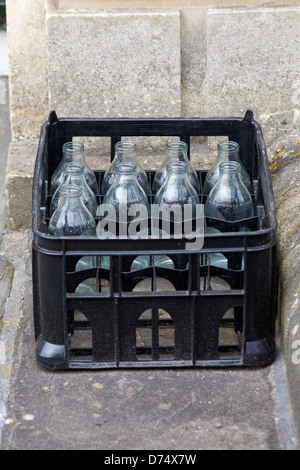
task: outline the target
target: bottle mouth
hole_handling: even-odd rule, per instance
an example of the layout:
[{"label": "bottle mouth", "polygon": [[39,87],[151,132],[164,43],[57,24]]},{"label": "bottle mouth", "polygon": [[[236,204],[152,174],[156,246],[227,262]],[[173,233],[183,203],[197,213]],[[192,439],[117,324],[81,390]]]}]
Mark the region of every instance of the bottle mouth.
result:
[{"label": "bottle mouth", "polygon": [[123,154],[127,153],[131,153],[135,151],[137,146],[133,141],[118,141],[115,146],[115,150],[117,153],[121,153]]},{"label": "bottle mouth", "polygon": [[219,169],[220,173],[225,174],[236,174],[241,172],[241,166],[238,162],[232,161],[228,162],[223,162],[219,164]]},{"label": "bottle mouth", "polygon": [[121,162],[123,163],[116,164],[116,173],[122,175],[131,175],[137,172],[137,167],[134,163],[128,162]]},{"label": "bottle mouth", "polygon": [[175,162],[169,162],[166,166],[166,170],[168,174],[186,174],[188,170],[188,166],[187,163],[181,161]]},{"label": "bottle mouth", "polygon": [[59,195],[65,198],[76,198],[81,196],[82,194],[82,188],[78,185],[76,185],[62,184],[60,188],[59,186]]},{"label": "bottle mouth", "polygon": [[188,146],[186,142],[179,140],[168,140],[166,147],[168,151],[175,152],[177,153],[178,151],[183,152],[187,151]]},{"label": "bottle mouth", "polygon": [[70,162],[66,164],[65,164],[63,168],[63,172],[69,174],[83,174],[84,172],[84,166],[80,163],[74,162]]},{"label": "bottle mouth", "polygon": [[217,147],[219,151],[231,153],[231,152],[235,152],[239,151],[239,145],[237,142],[233,141],[221,141],[223,142],[219,142]]},{"label": "bottle mouth", "polygon": [[72,141],[64,143],[62,148],[64,153],[82,153],[84,150],[84,144],[80,142],[76,141]]}]

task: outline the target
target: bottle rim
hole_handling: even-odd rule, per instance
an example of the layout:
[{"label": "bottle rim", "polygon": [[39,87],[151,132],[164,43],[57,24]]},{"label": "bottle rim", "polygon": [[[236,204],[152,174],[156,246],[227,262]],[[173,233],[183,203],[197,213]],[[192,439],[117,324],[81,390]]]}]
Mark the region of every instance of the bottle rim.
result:
[{"label": "bottle rim", "polygon": [[125,141],[120,141],[115,144],[115,149],[117,153],[131,153],[136,150],[137,146],[135,142],[127,140]]},{"label": "bottle rim", "polygon": [[227,162],[223,162],[219,164],[219,171],[223,174],[236,174],[241,172],[241,166],[238,162],[234,161],[231,161]]},{"label": "bottle rim", "polygon": [[67,163],[63,166],[63,171],[64,173],[83,174],[84,172],[84,165],[80,164],[82,163],[72,161]]},{"label": "bottle rim", "polygon": [[225,151],[229,153],[239,151],[239,145],[237,142],[233,141],[222,141],[218,143],[218,147],[217,145],[219,151]]},{"label": "bottle rim", "polygon": [[171,140],[171,139],[166,143],[166,147],[168,151],[171,151],[178,152],[178,150],[182,151],[186,151],[188,146],[186,142],[179,140]]},{"label": "bottle rim", "polygon": [[171,162],[167,163],[166,168],[167,173],[170,174],[186,174],[188,171],[188,167],[187,163],[181,161],[177,161],[175,162]]},{"label": "bottle rim", "polygon": [[63,144],[63,153],[82,153],[84,150],[84,144],[78,141],[71,141]]},{"label": "bottle rim", "polygon": [[62,184],[59,188],[59,192],[60,196],[70,198],[76,198],[81,196],[82,194],[82,187],[78,185],[64,184]]},{"label": "bottle rim", "polygon": [[116,164],[116,172],[117,174],[126,175],[130,175],[136,173],[137,169],[137,167],[134,163],[130,162],[121,162]]}]

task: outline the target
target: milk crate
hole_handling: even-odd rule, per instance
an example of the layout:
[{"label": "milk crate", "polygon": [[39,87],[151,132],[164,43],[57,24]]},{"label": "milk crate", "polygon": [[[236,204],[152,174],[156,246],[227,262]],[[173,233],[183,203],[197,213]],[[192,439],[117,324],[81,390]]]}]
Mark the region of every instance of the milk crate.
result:
[{"label": "milk crate", "polygon": [[[276,222],[273,192],[264,140],[260,126],[254,119],[252,111],[248,110],[243,118],[161,118],[157,119],[105,118],[58,118],[54,110],[50,113],[48,121],[42,124],[33,180],[33,212],[32,243],[34,321],[36,356],[39,366],[50,370],[69,369],[104,369],[111,368],[264,366],[273,362],[276,353],[275,342],[275,325],[277,298],[276,239]],[[152,136],[176,136],[188,144],[189,158],[194,162],[190,144],[192,138],[199,136],[227,137],[239,144],[241,161],[250,175],[255,214],[251,219],[235,222],[206,219],[205,223],[218,229],[217,233],[205,233],[204,244],[199,250],[186,250],[186,239],[100,239],[96,237],[55,237],[48,232],[51,175],[61,160],[63,143],[82,137],[106,137],[111,143],[111,160],[114,155],[114,145],[123,138],[132,138],[137,136],[145,138]],[[76,270],[76,263],[85,256],[92,256],[96,259],[110,261],[105,269],[101,263],[92,268]],[[131,270],[132,262],[139,256],[148,256],[149,265],[141,269]],[[172,261],[172,267],[155,266],[156,255],[168,256]],[[78,286],[84,281],[93,282],[97,289],[93,293],[81,292]],[[99,168],[95,172],[100,189],[104,171],[99,157]],[[202,186],[206,172],[196,168]],[[147,174],[151,183],[154,173],[152,169]],[[216,263],[209,262],[213,255],[220,260]],[[205,196],[200,192],[201,203],[205,203]],[[248,231],[239,231],[241,227],[248,226]]]}]

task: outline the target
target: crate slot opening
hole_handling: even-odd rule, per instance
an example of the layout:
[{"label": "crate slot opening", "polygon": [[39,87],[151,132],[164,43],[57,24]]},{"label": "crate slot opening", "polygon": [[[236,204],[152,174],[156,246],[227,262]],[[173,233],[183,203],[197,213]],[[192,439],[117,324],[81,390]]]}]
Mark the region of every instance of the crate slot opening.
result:
[{"label": "crate slot opening", "polygon": [[104,296],[108,296],[110,293],[110,283],[108,280],[101,278],[96,277],[92,277],[86,279],[79,284],[78,285],[75,290],[75,294],[83,295],[86,294],[100,294]]},{"label": "crate slot opening", "polygon": [[228,310],[223,316],[220,321],[219,326],[218,347],[219,357],[222,358],[228,358],[228,359],[241,356],[241,352],[242,332],[243,328],[242,321],[242,309],[238,307]]},{"label": "crate slot opening", "polygon": [[200,268],[200,277],[199,279],[201,292],[210,290],[217,291],[229,290],[233,291],[244,289],[244,253],[210,253],[203,258],[204,263]]},{"label": "crate slot opening", "polygon": [[92,342],[92,330],[86,316],[79,311],[73,311],[68,315],[72,317],[69,322],[69,349],[72,359],[92,360],[93,343]]},{"label": "crate slot opening", "polygon": [[149,292],[171,292],[176,291],[175,286],[167,279],[160,277],[152,278],[154,277],[150,277],[148,278],[142,279],[138,281],[138,282],[133,289],[134,293],[140,292],[145,294]]},{"label": "crate slot opening", "polygon": [[138,360],[152,360],[173,359],[174,357],[175,341],[175,334],[174,323],[170,314],[163,309],[159,308],[157,309],[149,309],[142,313],[137,321],[136,332],[136,354]]}]

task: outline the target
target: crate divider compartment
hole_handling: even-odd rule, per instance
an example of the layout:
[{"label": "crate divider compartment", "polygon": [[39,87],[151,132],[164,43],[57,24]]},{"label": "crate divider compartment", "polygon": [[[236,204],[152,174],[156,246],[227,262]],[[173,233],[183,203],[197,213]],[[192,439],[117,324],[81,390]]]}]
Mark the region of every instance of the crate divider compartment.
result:
[{"label": "crate divider compartment", "polygon": [[[276,227],[274,198],[263,137],[260,126],[249,109],[243,118],[220,118],[102,119],[58,118],[54,110],[50,113],[48,121],[42,125],[33,181],[33,212],[32,243],[34,323],[37,363],[47,369],[90,369],[162,367],[207,367],[262,366],[270,364],[275,359],[275,320],[277,304]],[[76,137],[111,137],[111,161],[114,156],[114,144],[125,136],[173,136],[179,137],[189,144],[192,136],[225,136],[239,143],[241,159],[251,177],[256,215],[250,219],[233,223],[210,219],[205,220],[206,227],[212,227],[217,231],[205,234],[203,247],[198,250],[186,250],[186,239],[127,239],[101,240],[96,237],[53,237],[48,231],[50,197],[49,188],[51,177],[62,156],[62,145]],[[171,267],[156,266],[155,260],[160,254],[168,257],[172,263]],[[132,262],[142,256],[150,260],[147,265],[132,269]],[[100,167],[95,171],[100,186],[105,171]],[[196,170],[202,185],[207,172]],[[83,261],[92,259],[94,263],[85,265]],[[147,170],[150,181],[155,173]],[[205,203],[205,196],[200,193],[201,202]]]}]

